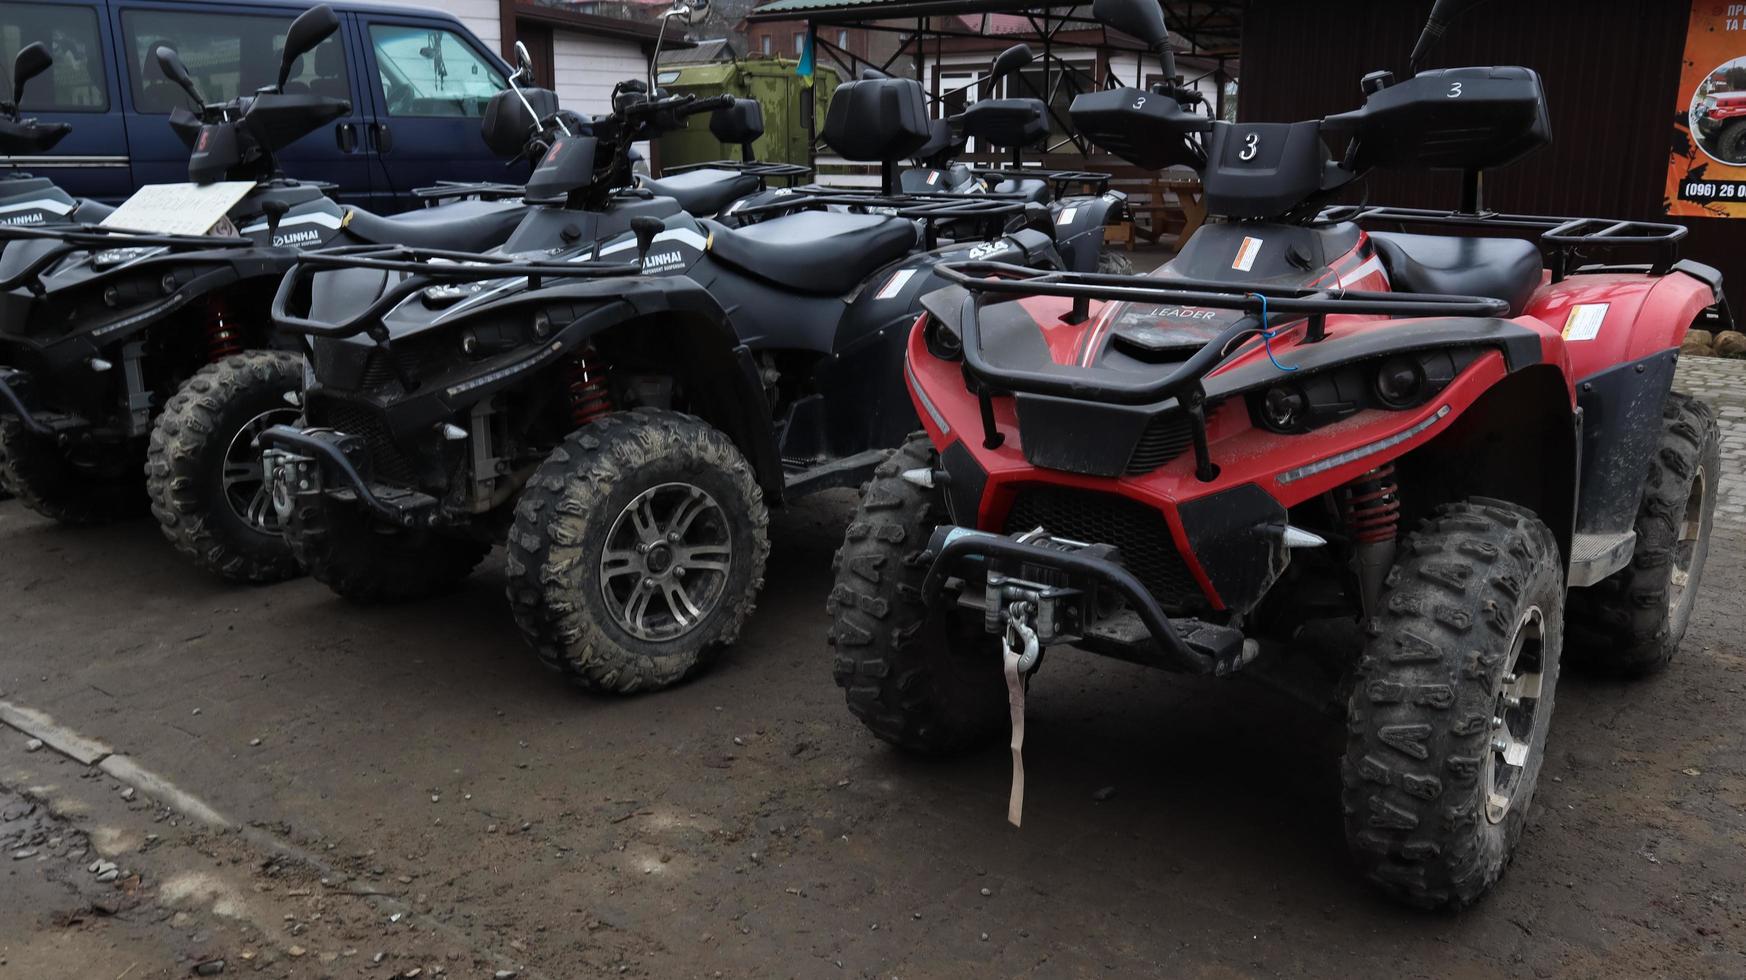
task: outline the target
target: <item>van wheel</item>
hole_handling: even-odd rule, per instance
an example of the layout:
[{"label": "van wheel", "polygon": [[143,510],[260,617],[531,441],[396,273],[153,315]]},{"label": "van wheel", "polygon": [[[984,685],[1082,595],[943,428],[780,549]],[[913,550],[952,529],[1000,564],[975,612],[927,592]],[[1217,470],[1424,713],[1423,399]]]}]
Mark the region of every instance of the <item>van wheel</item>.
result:
[{"label": "van wheel", "polygon": [[1635,523],[1636,545],[1631,564],[1591,587],[1571,591],[1569,617],[1574,648],[1581,651],[1581,661],[1624,676],[1641,676],[1668,666],[1688,627],[1707,559],[1721,471],[1719,426],[1710,406],[1691,396],[1673,391],[1664,405],[1662,439],[1650,462]]},{"label": "van wheel", "polygon": [[147,490],[154,514],[171,544],[201,567],[234,582],[276,582],[300,574],[300,568],[282,535],[262,469],[262,453],[254,438],[271,425],[294,423],[300,414],[285,398],[301,389],[302,359],[287,352],[251,351],[227,357],[196,372],[167,403],[151,434],[146,467]]},{"label": "van wheel", "polygon": [[608,414],[574,432],[544,461],[523,490],[508,537],[508,596],[516,622],[540,659],[583,688],[621,694],[665,688],[697,672],[721,649],[733,643],[753,609],[768,557],[768,515],[760,488],[741,452],[726,435],[696,418],[676,412],[646,408]]},{"label": "van wheel", "polygon": [[148,501],[142,487],[143,443],[134,441],[63,445],[30,432],[16,416],[0,417],[0,485],[11,491],[21,503],[37,513],[69,526],[91,526],[135,518],[147,513]]},{"label": "van wheel", "polygon": [[1564,582],[1561,552],[1550,529],[1524,508],[1476,497],[1444,508],[1401,543],[1400,557],[1388,575],[1348,703],[1348,742],[1342,765],[1342,799],[1348,845],[1363,874],[1390,896],[1418,907],[1455,909],[1474,903],[1495,884],[1509,864],[1523,831],[1543,761],[1562,649]]}]

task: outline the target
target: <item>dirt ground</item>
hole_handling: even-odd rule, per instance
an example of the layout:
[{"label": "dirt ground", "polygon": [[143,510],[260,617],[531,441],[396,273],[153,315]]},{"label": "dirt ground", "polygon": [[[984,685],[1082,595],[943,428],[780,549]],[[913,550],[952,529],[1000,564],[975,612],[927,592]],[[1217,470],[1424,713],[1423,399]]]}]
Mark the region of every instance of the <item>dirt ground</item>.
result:
[{"label": "dirt ground", "polygon": [[565,689],[521,646],[503,602],[501,562],[489,563],[455,595],[399,608],[358,609],[309,580],[253,590],[219,585],[179,561],[150,524],[72,532],[0,503],[0,702],[41,712],[165,778],[241,829],[216,831],[97,771],[0,727],[0,977],[118,980],[202,974],[314,977],[1718,977],[1746,977],[1746,647],[1740,608],[1746,526],[1720,521],[1697,615],[1675,667],[1655,679],[1626,685],[1565,673],[1535,811],[1516,864],[1489,899],[1459,917],[1408,912],[1378,899],[1347,868],[1336,797],[1340,723],[1247,680],[1189,680],[1067,651],[1055,653],[1031,689],[1025,827],[1004,824],[1008,766],[1004,747],[944,763],[906,759],[869,737],[842,706],[823,641],[829,560],[853,501],[839,493],[780,513],[764,600],[738,648],[700,679],[661,695],[603,700]]}]

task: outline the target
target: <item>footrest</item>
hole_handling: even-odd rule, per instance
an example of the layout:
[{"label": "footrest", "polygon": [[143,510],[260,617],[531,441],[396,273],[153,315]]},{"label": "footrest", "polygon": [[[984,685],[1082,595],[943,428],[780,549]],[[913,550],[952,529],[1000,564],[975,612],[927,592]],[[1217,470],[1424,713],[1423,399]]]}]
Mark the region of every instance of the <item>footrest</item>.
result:
[{"label": "footrest", "polygon": [[1596,584],[1627,565],[1634,554],[1635,531],[1580,533],[1573,536],[1568,580],[1571,587],[1586,587]]}]

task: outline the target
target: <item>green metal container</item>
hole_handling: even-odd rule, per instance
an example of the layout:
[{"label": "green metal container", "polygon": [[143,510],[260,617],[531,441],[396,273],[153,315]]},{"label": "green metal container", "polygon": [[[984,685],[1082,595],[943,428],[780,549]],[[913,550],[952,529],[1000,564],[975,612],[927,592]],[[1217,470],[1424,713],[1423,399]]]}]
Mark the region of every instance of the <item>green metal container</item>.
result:
[{"label": "green metal container", "polygon": [[[834,70],[817,70],[810,79],[795,75],[796,61],[789,59],[756,59],[737,62],[663,66],[657,73],[657,85],[664,90],[707,97],[723,93],[759,100],[763,110],[766,134],[753,145],[758,160],[812,165],[811,133],[821,126],[830,96],[839,80]],[[659,158],[663,168],[722,159],[739,159],[739,148],[718,143],[709,132],[707,114],[692,117],[687,128],[664,135],[659,142]]]}]

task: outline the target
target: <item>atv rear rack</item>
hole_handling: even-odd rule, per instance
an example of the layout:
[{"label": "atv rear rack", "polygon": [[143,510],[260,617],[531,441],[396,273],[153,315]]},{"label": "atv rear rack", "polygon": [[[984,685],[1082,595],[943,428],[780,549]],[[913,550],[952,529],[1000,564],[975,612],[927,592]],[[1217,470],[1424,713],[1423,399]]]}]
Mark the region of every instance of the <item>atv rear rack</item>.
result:
[{"label": "atv rear rack", "polygon": [[1068,196],[1068,191],[1076,186],[1084,188],[1086,193],[1095,196],[1107,192],[1113,175],[1106,172],[1063,170],[1049,170],[1037,168],[1007,166],[983,169],[973,169],[972,173],[978,178],[1000,180],[1017,180],[1032,179],[1050,182],[1057,198]]},{"label": "atv rear rack", "polygon": [[[1239,350],[1243,340],[1308,319],[1304,341],[1313,344],[1324,338],[1328,315],[1507,317],[1508,303],[1483,297],[1319,289],[1142,276],[1046,271],[992,261],[942,262],[937,273],[968,292],[954,320],[948,311],[944,319],[960,336],[966,376],[976,384],[986,448],[995,449],[1004,441],[995,424],[992,402],[994,393],[1021,393],[1131,405],[1152,405],[1176,398],[1191,421],[1197,473],[1205,481],[1217,474],[1208,450],[1202,380]],[[1137,301],[1207,309],[1237,310],[1250,314],[1225,329],[1158,380],[1125,382],[1071,367],[1049,372],[995,366],[984,357],[979,314],[984,305],[1035,296],[1057,296],[1078,300]]]},{"label": "atv rear rack", "polygon": [[[528,262],[506,255],[417,248],[394,245],[357,245],[301,254],[281,281],[271,307],[271,316],[280,328],[310,336],[336,338],[367,334],[385,349],[388,345],[382,318],[405,299],[432,286],[458,282],[472,282],[526,276],[532,289],[539,289],[543,278],[574,279],[637,275],[642,271],[641,262]],[[350,268],[409,274],[388,288],[377,300],[344,321],[328,322],[294,316],[287,306],[304,281],[315,272]]]},{"label": "atv rear rack", "polygon": [[0,243],[13,240],[42,239],[57,241],[59,245],[34,257],[27,265],[0,281],[0,292],[24,286],[35,291],[40,274],[67,255],[85,249],[116,250],[134,248],[164,248],[179,251],[226,249],[255,247],[252,240],[238,236],[160,234],[115,228],[92,224],[68,224],[51,226],[0,226]]},{"label": "atv rear rack", "polygon": [[522,185],[489,181],[470,182],[464,181],[438,181],[435,185],[413,189],[412,194],[424,202],[427,207],[446,201],[473,197],[487,201],[519,199],[524,196],[526,188]]},{"label": "atv rear rack", "polygon": [[766,180],[775,179],[786,179],[792,188],[795,181],[813,174],[813,168],[804,165],[776,162],[754,161],[717,160],[662,168],[662,178],[703,169],[733,170]]},{"label": "atv rear rack", "polygon": [[843,208],[922,221],[927,226],[928,248],[936,246],[939,223],[958,221],[992,221],[1022,214],[1026,203],[1016,195],[935,193],[931,194],[895,194],[850,188],[808,187],[781,194],[773,200],[736,209],[732,214],[738,219],[772,217],[805,209]]},{"label": "atv rear rack", "polygon": [[1578,265],[1585,252],[1632,250],[1650,251],[1652,258],[1647,267],[1650,276],[1666,275],[1679,260],[1679,243],[1690,231],[1683,225],[1619,219],[1572,218],[1487,212],[1473,213],[1411,208],[1347,206],[1324,210],[1322,220],[1407,225],[1438,225],[1479,230],[1522,232],[1539,232],[1538,242],[1547,252],[1554,283],[1574,273],[1610,268]]}]

